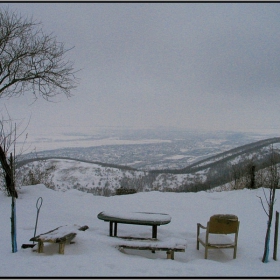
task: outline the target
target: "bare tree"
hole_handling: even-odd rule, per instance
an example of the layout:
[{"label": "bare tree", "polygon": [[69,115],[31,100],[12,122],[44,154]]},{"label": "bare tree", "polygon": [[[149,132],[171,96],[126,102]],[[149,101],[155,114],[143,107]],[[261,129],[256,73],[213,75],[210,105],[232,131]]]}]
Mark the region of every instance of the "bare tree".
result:
[{"label": "bare tree", "polygon": [[40,23],[35,22],[32,18],[25,18],[7,9],[0,8],[0,97],[7,97],[18,96],[26,92],[32,92],[36,99],[39,95],[48,100],[59,93],[63,93],[69,96],[72,89],[74,89],[77,81],[73,67],[73,62],[66,60],[64,56],[70,49],[66,49],[63,43],[58,42],[54,36],[45,34],[40,27]]},{"label": "bare tree", "polygon": [[[263,200],[261,197],[259,197],[261,201],[262,206],[268,218],[267,224],[267,228],[266,232],[265,241],[264,251],[263,255],[262,262],[267,263],[268,261],[269,249],[270,235],[270,231],[272,222],[273,214],[273,210],[275,202],[275,197],[276,191],[279,187],[280,179],[280,173],[278,167],[277,168],[276,154],[273,148],[273,146],[272,145],[270,149],[271,155],[271,162],[270,166],[266,169],[262,175],[264,195],[266,202],[267,206],[265,207]],[[265,189],[268,189],[268,194],[266,193]]]},{"label": "bare tree", "polygon": [[251,157],[249,156],[251,155],[245,155],[241,161],[239,163],[231,165],[231,169],[230,176],[233,182],[232,183],[232,188],[235,189],[239,189],[246,188],[253,189],[258,188],[257,182],[255,177],[256,173],[256,167],[255,163],[257,160],[255,156]]},{"label": "bare tree", "polygon": [[[65,54],[70,50],[65,48],[64,44],[57,41],[52,34],[48,35],[44,33],[40,27],[40,23],[36,22],[31,18],[25,18],[20,15],[0,7],[0,98],[5,97],[12,97],[19,96],[25,93],[33,93],[36,100],[39,95],[48,100],[60,93],[64,93],[68,97],[70,93],[76,86],[77,81],[73,67],[73,62],[65,59]],[[8,134],[1,138],[0,145],[0,160],[5,178],[8,194],[12,196],[12,215],[11,220],[12,230],[12,251],[17,252],[16,244],[15,205],[17,194],[15,187],[14,166],[15,153],[8,155],[8,151],[12,140],[11,136],[13,131],[13,127]]]},{"label": "bare tree", "polygon": [[16,126],[13,130],[12,123],[7,123],[11,126],[7,133],[5,129],[5,125],[6,121],[2,120],[0,123],[0,159],[1,165],[3,170],[2,175],[4,179],[6,190],[8,195],[12,197],[11,225],[11,232],[12,252],[17,252],[16,233],[16,203],[15,201],[18,196],[15,186],[15,155],[11,152],[9,157],[8,153],[12,145],[15,144],[16,134]]}]

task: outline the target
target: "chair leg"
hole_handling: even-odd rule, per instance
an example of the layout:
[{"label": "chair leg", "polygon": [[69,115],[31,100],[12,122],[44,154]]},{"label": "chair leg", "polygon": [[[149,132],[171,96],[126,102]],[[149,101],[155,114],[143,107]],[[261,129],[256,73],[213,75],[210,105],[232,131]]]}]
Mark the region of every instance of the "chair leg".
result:
[{"label": "chair leg", "polygon": [[208,255],[208,248],[209,247],[205,246],[205,259],[207,259]]},{"label": "chair leg", "polygon": [[197,239],[197,250],[199,250],[199,241]]},{"label": "chair leg", "polygon": [[234,247],[233,258],[236,259],[237,247],[236,246]]}]

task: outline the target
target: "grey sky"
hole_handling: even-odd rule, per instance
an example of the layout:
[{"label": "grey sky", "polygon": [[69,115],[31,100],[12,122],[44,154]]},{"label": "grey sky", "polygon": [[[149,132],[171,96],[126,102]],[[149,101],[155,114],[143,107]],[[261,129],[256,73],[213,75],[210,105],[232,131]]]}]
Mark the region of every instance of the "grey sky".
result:
[{"label": "grey sky", "polygon": [[170,126],[183,128],[215,130],[240,130],[247,131],[254,129],[279,128],[280,109],[280,3],[274,3],[108,3],[9,3],[0,5],[9,7],[42,22],[45,32],[54,34],[69,47],[76,46],[68,54],[69,59],[74,60],[77,69],[82,69],[78,74],[80,82],[74,96],[69,99],[61,95],[58,103],[48,103],[43,100],[37,100],[32,106],[32,97],[27,95],[19,99],[1,100],[1,106],[5,103],[11,115],[27,119],[32,114],[29,130],[32,134],[37,129],[50,132],[62,129],[70,132],[88,130],[97,126],[132,127]]}]

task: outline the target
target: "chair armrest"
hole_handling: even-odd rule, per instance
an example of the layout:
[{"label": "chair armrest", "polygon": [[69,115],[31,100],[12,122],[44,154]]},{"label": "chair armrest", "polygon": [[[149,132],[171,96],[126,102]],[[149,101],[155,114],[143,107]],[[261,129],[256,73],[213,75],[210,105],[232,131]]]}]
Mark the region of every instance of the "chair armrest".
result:
[{"label": "chair armrest", "polygon": [[197,223],[197,239],[199,237],[200,233],[200,228],[205,229],[206,229],[208,228],[204,226],[199,223]]},{"label": "chair armrest", "polygon": [[197,228],[201,228],[200,227],[204,229],[206,229],[208,228],[204,226],[199,223],[197,223]]}]

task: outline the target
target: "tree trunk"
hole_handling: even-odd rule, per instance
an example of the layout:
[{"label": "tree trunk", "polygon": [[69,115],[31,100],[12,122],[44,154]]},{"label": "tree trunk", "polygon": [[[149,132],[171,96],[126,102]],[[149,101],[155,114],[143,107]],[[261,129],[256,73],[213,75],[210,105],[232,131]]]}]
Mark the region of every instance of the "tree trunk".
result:
[{"label": "tree trunk", "polygon": [[[265,240],[264,254],[263,255],[262,262],[267,263],[268,261],[269,251],[270,233],[271,226],[272,222],[273,214],[273,209],[275,200],[276,184],[273,184],[271,190],[270,201],[269,206],[268,219],[266,235]],[[278,183],[277,184],[278,186]]]},{"label": "tree trunk", "polygon": [[[13,197],[18,198],[17,191],[16,193],[15,186],[13,172],[13,168],[8,164],[7,160],[6,155],[1,145],[0,146],[0,161],[5,174],[6,187],[7,189],[8,195]],[[11,164],[13,164],[12,159],[12,154],[11,157]]]},{"label": "tree trunk", "polygon": [[11,233],[12,251],[13,253],[17,252],[16,230],[16,199],[12,196],[11,214]]},{"label": "tree trunk", "polygon": [[251,168],[251,178],[250,187],[251,189],[255,189],[255,167],[254,164]]},{"label": "tree trunk", "polygon": [[267,229],[266,233],[265,242],[264,252],[262,260],[263,263],[267,263],[268,262],[269,250],[270,235],[271,221],[269,218],[268,222]]},{"label": "tree trunk", "polygon": [[18,196],[15,188],[14,173],[14,163],[12,153],[10,155],[10,165],[8,164],[5,151],[4,150],[0,144],[0,161],[5,174],[5,181],[8,195],[12,197],[11,212],[11,233],[12,253],[17,252],[16,231],[16,198],[18,198]]}]

